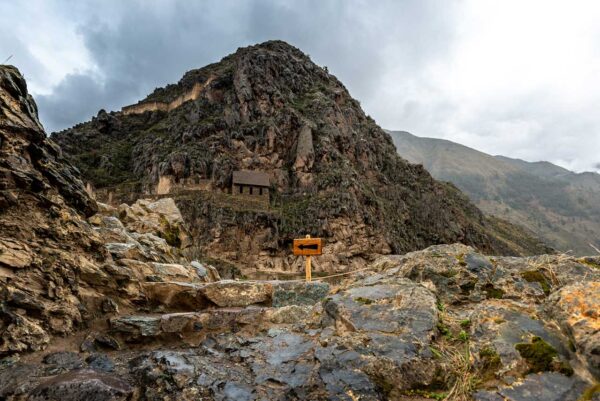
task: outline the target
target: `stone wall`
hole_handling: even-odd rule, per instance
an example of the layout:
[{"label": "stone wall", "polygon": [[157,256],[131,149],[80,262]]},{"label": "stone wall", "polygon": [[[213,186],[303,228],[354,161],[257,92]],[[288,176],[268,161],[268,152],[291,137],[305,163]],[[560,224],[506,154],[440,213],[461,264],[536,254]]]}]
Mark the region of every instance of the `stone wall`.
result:
[{"label": "stone wall", "polygon": [[203,83],[196,83],[191,90],[179,96],[171,102],[144,102],[133,105],[123,107],[121,111],[124,115],[133,114],[140,114],[149,111],[170,111],[180,106],[184,103],[191,100],[196,100],[201,94],[206,86],[214,79],[212,77]]},{"label": "stone wall", "polygon": [[134,105],[128,106],[122,108],[122,113],[126,115],[131,114],[139,114],[143,113],[147,111],[155,111],[159,110],[164,111],[168,111],[168,104],[163,102],[145,102],[147,103],[142,103]]},{"label": "stone wall", "polygon": [[212,181],[198,176],[189,177],[177,180],[172,176],[160,176],[159,181],[154,192],[158,195],[161,195],[183,191],[205,190],[212,190]]}]

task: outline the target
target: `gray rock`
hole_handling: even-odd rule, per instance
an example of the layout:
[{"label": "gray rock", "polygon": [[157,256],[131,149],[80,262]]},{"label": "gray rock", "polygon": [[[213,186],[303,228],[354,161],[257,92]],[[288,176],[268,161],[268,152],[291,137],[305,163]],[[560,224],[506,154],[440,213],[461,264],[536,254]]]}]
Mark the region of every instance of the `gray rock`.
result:
[{"label": "gray rock", "polygon": [[106,372],[110,372],[114,371],[115,367],[114,363],[107,355],[103,354],[93,354],[85,359],[91,369],[98,371]]},{"label": "gray rock", "polygon": [[117,350],[121,349],[121,345],[116,339],[109,335],[104,333],[91,332],[93,333],[88,334],[80,346],[80,350],[83,352],[91,352],[103,349],[108,349]]},{"label": "gray rock", "polygon": [[250,281],[219,281],[221,282],[209,283],[200,290],[206,298],[220,307],[244,307],[249,305],[266,303],[271,300],[272,288],[271,284],[266,282]]},{"label": "gray rock", "polygon": [[196,261],[193,261],[189,264],[191,264],[191,266],[195,268],[197,273],[198,277],[203,278],[207,277],[208,273],[207,269],[200,263]]},{"label": "gray rock", "polygon": [[586,387],[586,383],[575,378],[569,377],[556,373],[542,373],[544,374],[530,375],[521,383],[499,390],[498,393],[510,401],[536,401],[540,400],[549,401],[577,401]]},{"label": "gray rock", "polygon": [[319,302],[326,297],[329,292],[329,287],[328,283],[318,282],[292,281],[285,282],[281,281],[279,282],[273,282],[272,305],[274,307],[280,307],[292,305],[312,305]]},{"label": "gray rock", "polygon": [[107,249],[112,256],[117,259],[133,259],[146,260],[147,256],[139,244],[133,243],[107,243],[106,246]]},{"label": "gray rock", "polygon": [[225,385],[223,389],[223,395],[225,400],[247,401],[251,401],[255,399],[252,393],[252,387],[239,383],[231,381],[228,381]]},{"label": "gray rock", "polygon": [[83,361],[79,355],[74,352],[61,351],[48,354],[43,358],[43,363],[50,365],[53,365],[61,369],[67,370],[71,370],[83,367]]},{"label": "gray rock", "polygon": [[11,400],[13,395],[15,399],[25,399],[23,394],[26,394],[38,385],[37,384],[36,377],[41,376],[38,367],[30,364],[16,363],[16,364],[6,367],[0,370],[0,399],[5,400]]},{"label": "gray rock", "polygon": [[128,333],[139,336],[145,337],[158,335],[160,332],[160,316],[127,316],[115,318],[110,320],[111,328],[117,332]]},{"label": "gray rock", "polygon": [[91,370],[78,370],[56,376],[42,383],[32,391],[27,399],[29,401],[79,401],[83,400],[88,401],[123,401],[131,399],[134,393],[135,389],[126,382],[114,376],[109,375]]}]

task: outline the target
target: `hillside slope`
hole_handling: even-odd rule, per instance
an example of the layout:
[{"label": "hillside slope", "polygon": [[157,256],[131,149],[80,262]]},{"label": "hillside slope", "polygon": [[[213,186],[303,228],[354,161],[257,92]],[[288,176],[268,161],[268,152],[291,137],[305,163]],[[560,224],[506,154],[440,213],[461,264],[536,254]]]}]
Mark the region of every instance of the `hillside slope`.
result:
[{"label": "hillside slope", "polygon": [[[70,159],[95,188],[109,187],[126,196],[156,193],[158,183],[205,182],[206,193],[179,202],[194,230],[198,252],[244,266],[252,265],[274,270],[298,270],[299,260],[288,257],[290,239],[308,234],[327,238],[326,255],[318,259],[317,270],[344,270],[372,254],[398,253],[423,248],[431,244],[460,242],[472,245],[485,252],[506,254],[541,253],[545,248],[519,230],[490,221],[453,186],[435,181],[422,167],[407,163],[397,155],[390,137],[368,117],[339,81],[297,49],[281,41],[273,41],[241,49],[217,63],[186,73],[178,83],[156,90],[137,105],[122,112],[101,112],[91,121],[53,135]],[[231,187],[232,172],[239,169],[260,170],[269,173],[272,187],[271,206],[265,209],[227,208],[208,194],[226,193]]]},{"label": "hillside slope", "polygon": [[561,251],[572,250],[575,254],[582,255],[595,253],[589,244],[600,244],[600,175],[593,173],[582,173],[578,174],[548,162],[530,162],[499,156],[492,156],[447,140],[417,137],[406,132],[398,131],[390,131],[399,154],[411,162],[422,164],[435,178],[453,183],[466,193],[485,212],[524,226],[540,235],[548,244]]}]

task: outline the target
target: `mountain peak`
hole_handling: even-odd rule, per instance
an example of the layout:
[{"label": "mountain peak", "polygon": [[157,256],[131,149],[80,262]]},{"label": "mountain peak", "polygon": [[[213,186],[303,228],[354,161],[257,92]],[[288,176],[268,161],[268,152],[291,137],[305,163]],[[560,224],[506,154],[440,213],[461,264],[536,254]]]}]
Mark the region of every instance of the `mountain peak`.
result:
[{"label": "mountain peak", "polygon": [[[106,114],[54,136],[91,185],[105,193],[113,192],[113,201],[160,194],[177,189],[196,191],[204,206],[192,201],[180,207],[195,223],[206,253],[233,262],[267,269],[288,268],[295,263],[285,249],[292,239],[308,233],[327,238],[328,256],[320,258],[322,270],[341,270],[362,264],[367,253],[389,253],[419,249],[431,244],[462,241],[489,252],[510,253],[528,252],[495,232],[490,222],[454,187],[437,182],[421,167],[408,164],[398,157],[390,137],[368,117],[339,81],[297,49],[282,41],[272,41],[240,49],[217,63],[186,73],[178,83],[159,89],[132,108],[127,108],[121,113]],[[232,185],[233,172],[241,170],[259,171],[269,174],[271,203],[257,211],[236,206]],[[246,245],[233,239],[242,234],[236,221],[252,221],[247,230],[253,239]],[[205,207],[212,203],[216,209],[230,208],[232,215],[214,215]],[[354,248],[350,256],[342,256],[332,250]],[[356,239],[349,239],[346,227],[350,227]]]}]

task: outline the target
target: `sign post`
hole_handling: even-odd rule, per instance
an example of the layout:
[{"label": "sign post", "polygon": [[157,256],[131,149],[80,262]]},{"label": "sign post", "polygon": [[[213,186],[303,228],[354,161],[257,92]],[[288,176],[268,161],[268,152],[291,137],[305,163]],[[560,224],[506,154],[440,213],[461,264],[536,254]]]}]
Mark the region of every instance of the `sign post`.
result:
[{"label": "sign post", "polygon": [[311,238],[310,235],[306,235],[306,237],[301,239],[294,239],[293,244],[293,251],[294,255],[306,256],[306,268],[305,266],[306,281],[312,281],[311,264],[311,255],[322,255],[322,242],[321,238]]}]

